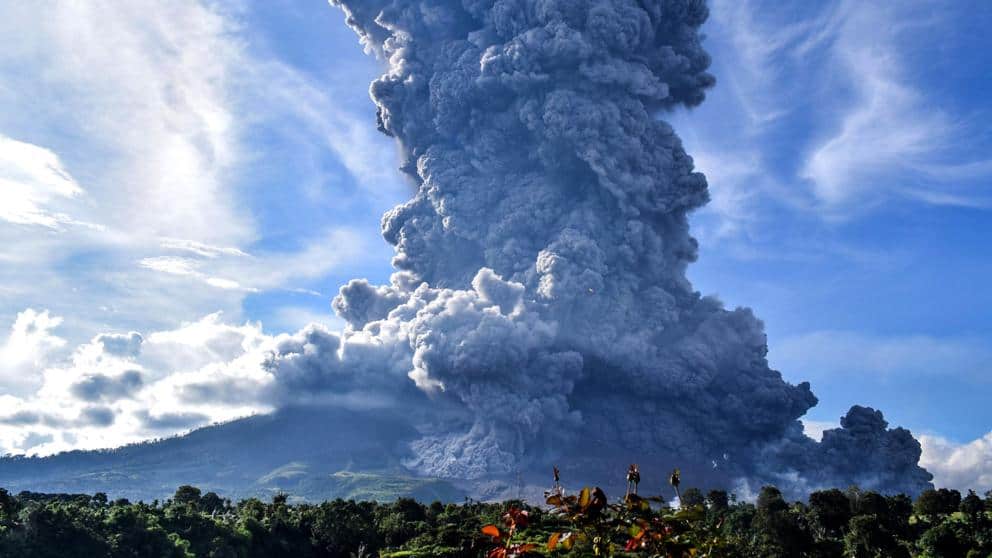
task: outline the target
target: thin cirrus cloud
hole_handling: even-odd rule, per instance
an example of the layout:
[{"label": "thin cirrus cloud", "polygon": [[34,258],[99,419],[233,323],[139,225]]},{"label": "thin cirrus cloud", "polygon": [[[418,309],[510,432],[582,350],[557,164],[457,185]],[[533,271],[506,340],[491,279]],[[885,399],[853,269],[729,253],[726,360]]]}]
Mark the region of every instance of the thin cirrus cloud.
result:
[{"label": "thin cirrus cloud", "polygon": [[846,221],[868,215],[888,202],[980,209],[992,208],[992,200],[983,186],[992,175],[992,159],[988,159],[987,130],[980,129],[982,118],[950,108],[924,77],[929,62],[913,40],[922,33],[941,38],[950,49],[956,42],[953,20],[963,14],[951,8],[938,17],[919,2],[869,5],[851,2],[769,9],[764,1],[712,1],[707,44],[714,54],[715,72],[720,79],[709,100],[690,116],[675,116],[691,153],[702,155],[696,165],[709,176],[714,203],[702,210],[696,220],[704,238],[734,238],[758,231],[781,210],[815,216],[827,222]]},{"label": "thin cirrus cloud", "polygon": [[[322,296],[318,293],[289,286],[293,280],[306,280],[320,277],[340,264],[353,263],[362,260],[368,252],[366,239],[344,227],[330,230],[311,239],[306,246],[293,253],[261,253],[255,256],[236,249],[228,249],[197,243],[192,250],[189,243],[171,240],[160,245],[162,249],[176,251],[189,251],[193,253],[182,256],[168,255],[148,257],[138,260],[138,265],[145,269],[169,275],[184,277],[222,290],[239,290],[245,292],[257,292],[270,289],[282,289]],[[239,281],[250,281],[244,285]]]},{"label": "thin cirrus cloud", "polygon": [[[5,50],[0,59],[3,68],[45,67],[43,77],[33,72],[5,72],[4,100],[19,111],[5,111],[0,127],[37,131],[47,128],[66,149],[55,149],[64,155],[71,150],[70,164],[101,208],[105,225],[136,235],[172,232],[180,226],[197,239],[237,242],[251,238],[247,217],[237,211],[224,177],[239,157],[238,128],[229,94],[236,85],[236,63],[245,57],[238,43],[226,37],[233,30],[224,18],[194,1],[146,5],[101,2],[6,5],[0,30],[19,46]],[[30,116],[40,114],[48,126],[31,125]],[[66,136],[83,140],[66,146]]]},{"label": "thin cirrus cloud", "polygon": [[210,286],[225,290],[243,290],[247,292],[258,292],[258,289],[243,286],[238,282],[232,279],[210,276],[199,271],[199,261],[189,258],[166,256],[142,258],[138,263],[140,267],[165,274],[189,277]]},{"label": "thin cirrus cloud", "polygon": [[61,211],[60,207],[83,195],[84,191],[64,167],[57,154],[43,147],[13,139],[0,134],[0,220],[17,225],[34,225],[57,230],[69,225],[98,226],[78,221],[68,214]]},{"label": "thin cirrus cloud", "polygon": [[[280,136],[289,152],[313,150],[311,158],[336,159],[357,185],[386,198],[397,181],[380,161],[389,141],[358,125],[361,118],[328,94],[322,83],[289,65],[264,48],[241,15],[249,6],[240,2],[209,3],[198,0],[129,5],[97,0],[77,3],[7,3],[0,6],[0,35],[10,39],[0,53],[0,254],[0,296],[0,318],[8,322],[27,306],[48,308],[64,317],[63,336],[77,344],[108,328],[162,329],[222,309],[230,319],[241,319],[244,297],[269,290],[316,293],[320,279],[340,265],[358,265],[374,249],[350,230],[350,223],[306,222],[309,232],[301,237],[284,230],[270,231],[260,214],[268,209],[267,191],[278,188],[281,199],[307,202],[314,195],[334,197],[333,203],[344,204],[346,195],[327,187],[326,168],[282,167],[297,160],[273,159],[259,138]],[[288,178],[275,185],[252,183],[260,168]],[[374,227],[387,200],[378,204],[368,220]]]},{"label": "thin cirrus cloud", "polygon": [[[829,89],[852,88],[853,99],[835,110],[840,122],[836,131],[814,145],[804,163],[799,175],[813,182],[814,196],[826,207],[849,207],[854,203],[876,202],[887,197],[904,197],[935,205],[960,205],[981,207],[987,204],[980,189],[955,191],[957,182],[964,177],[963,169],[970,169],[974,178],[988,178],[992,169],[992,160],[956,155],[953,151],[966,151],[969,133],[961,118],[941,110],[939,100],[927,96],[923,85],[912,82],[901,49],[909,35],[940,26],[941,22],[908,8],[901,12],[898,5],[866,7],[847,2],[833,16],[837,23],[797,52],[804,56],[821,41],[828,44],[828,67],[841,83],[829,83]],[[879,25],[880,21],[896,22],[888,25]]]},{"label": "thin cirrus cloud", "polygon": [[[0,269],[0,279],[11,291],[0,299],[0,315],[11,316],[26,306],[47,307],[65,317],[65,335],[77,342],[93,335],[93,328],[123,321],[129,325],[170,321],[205,313],[212,297],[191,293],[177,298],[157,284],[136,281],[138,259],[162,237],[182,236],[199,242],[227,246],[244,244],[256,238],[249,217],[241,210],[228,177],[241,152],[239,132],[233,114],[234,71],[244,54],[223,18],[193,1],[138,6],[103,2],[67,3],[7,3],[0,7],[0,34],[10,39],[0,55],[0,133],[20,141],[21,171],[4,173],[16,186],[5,191],[30,192],[28,210],[18,213],[52,229],[64,229],[75,220],[100,224],[99,230],[56,230],[54,235],[0,220],[0,258],[18,262],[18,266]],[[229,310],[238,300],[222,301],[212,300]],[[24,138],[32,138],[35,149],[24,148]],[[27,164],[36,172],[22,171]]]}]

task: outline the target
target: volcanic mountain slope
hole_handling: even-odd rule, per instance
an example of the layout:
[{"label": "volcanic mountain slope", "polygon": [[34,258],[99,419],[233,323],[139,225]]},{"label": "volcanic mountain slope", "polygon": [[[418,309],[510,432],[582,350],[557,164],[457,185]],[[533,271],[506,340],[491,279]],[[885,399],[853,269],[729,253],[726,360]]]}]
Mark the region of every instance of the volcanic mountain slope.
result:
[{"label": "volcanic mountain slope", "polygon": [[150,501],[169,497],[179,485],[189,484],[233,498],[256,496],[264,498],[282,492],[296,499],[319,501],[336,497],[387,500],[406,495],[422,500],[460,501],[465,493],[446,481],[411,475],[400,464],[406,449],[403,441],[413,435],[409,426],[393,418],[385,418],[372,413],[323,408],[286,408],[270,415],[260,415],[199,429],[178,437],[98,451],[74,451],[47,457],[0,457],[0,486],[12,492],[26,490],[39,492],[82,493],[105,492],[108,496]]}]

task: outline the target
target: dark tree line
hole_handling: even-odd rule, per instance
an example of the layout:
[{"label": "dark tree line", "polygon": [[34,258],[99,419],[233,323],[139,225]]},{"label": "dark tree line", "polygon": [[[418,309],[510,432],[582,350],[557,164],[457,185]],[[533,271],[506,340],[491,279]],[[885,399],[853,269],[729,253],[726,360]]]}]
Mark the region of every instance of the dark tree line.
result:
[{"label": "dark tree line", "polygon": [[216,558],[291,557],[295,558],[388,556],[394,558],[421,556],[479,557],[494,551],[493,524],[507,534],[504,522],[513,517],[512,539],[500,554],[593,556],[598,555],[683,555],[745,557],[900,557],[907,556],[985,558],[992,556],[992,493],[981,496],[944,489],[924,492],[914,501],[905,496],[886,496],[856,489],[818,491],[805,502],[788,502],[776,488],[764,487],[754,503],[741,502],[722,491],[681,490],[682,509],[672,510],[661,500],[629,496],[627,501],[609,505],[600,490],[564,497],[560,506],[528,506],[520,502],[444,504],[437,502],[426,505],[406,498],[387,503],[336,500],[318,504],[291,504],[280,494],[267,503],[255,498],[233,503],[215,494],[183,485],[170,500],[149,503],[109,500],[104,494],[86,495],[10,494],[0,488],[0,557],[46,558],[203,557]]}]

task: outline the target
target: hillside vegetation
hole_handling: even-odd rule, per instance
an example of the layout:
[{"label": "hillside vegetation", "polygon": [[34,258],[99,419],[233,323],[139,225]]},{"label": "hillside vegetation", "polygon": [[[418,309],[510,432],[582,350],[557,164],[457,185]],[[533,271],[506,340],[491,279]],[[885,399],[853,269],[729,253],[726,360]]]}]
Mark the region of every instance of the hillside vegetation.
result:
[{"label": "hillside vegetation", "polygon": [[284,408],[272,414],[255,416],[202,428],[178,437],[135,444],[115,449],[92,451],[74,451],[46,457],[0,457],[0,486],[12,492],[27,490],[54,493],[107,493],[112,499],[120,497],[147,501],[167,499],[179,485],[190,484],[237,499],[256,497],[267,500],[279,492],[316,502],[338,498],[391,500],[401,496],[423,500],[462,501],[466,492],[442,480],[415,477],[401,464],[403,442],[413,434],[410,425],[369,413],[313,407]]},{"label": "hillside vegetation", "polygon": [[[683,490],[679,499],[638,497],[635,482],[628,496],[610,501],[598,487],[569,493],[557,485],[547,496],[547,505],[533,506],[517,501],[499,503],[425,504],[406,498],[387,503],[338,499],[318,504],[292,504],[281,494],[266,502],[253,498],[234,503],[191,486],[181,486],[169,500],[150,502],[109,501],[104,494],[84,495],[22,493],[13,495],[0,488],[0,556],[32,558],[208,557],[212,558],[291,557],[296,558],[381,556],[391,558],[427,556],[509,558],[528,556],[706,556],[751,557],[908,556],[985,558],[992,555],[992,492],[983,498],[970,491],[964,498],[957,491],[944,489],[924,492],[915,501],[905,496],[886,496],[856,489],[816,491],[805,502],[788,502],[775,487],[764,487],[754,503],[738,501],[722,491]],[[678,476],[673,476],[673,495],[678,492]]]}]

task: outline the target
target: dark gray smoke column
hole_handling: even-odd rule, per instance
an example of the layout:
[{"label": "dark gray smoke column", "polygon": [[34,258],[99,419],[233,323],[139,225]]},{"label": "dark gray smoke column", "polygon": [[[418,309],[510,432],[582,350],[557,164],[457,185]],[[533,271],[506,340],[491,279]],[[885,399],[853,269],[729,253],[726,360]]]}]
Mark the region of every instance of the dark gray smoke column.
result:
[{"label": "dark gray smoke column", "polygon": [[[708,15],[705,3],[697,0],[330,0],[343,8],[366,48],[388,62],[388,72],[371,85],[382,131],[399,139],[406,171],[419,187],[415,198],[385,214],[382,233],[396,250],[393,284],[376,287],[358,279],[343,287],[333,306],[350,325],[341,336],[311,331],[305,335],[332,337],[317,364],[302,342],[288,343],[273,358],[272,368],[292,383],[304,378],[309,386],[364,384],[363,376],[343,383],[342,376],[367,374],[369,386],[411,382],[431,398],[411,396],[408,386],[395,388],[398,399],[426,414],[411,465],[433,474],[470,478],[548,463],[551,456],[583,455],[590,442],[615,453],[616,461],[673,457],[719,470],[727,478],[838,484],[868,482],[884,490],[918,490],[929,478],[917,465],[919,446],[911,436],[854,417],[858,427],[831,435],[831,452],[802,435],[798,418],[817,402],[807,383],[792,386],[767,366],[764,328],[748,309],[726,310],[717,300],[700,296],[686,280],[686,266],[696,258],[697,244],[688,231],[687,213],[708,202],[707,185],[670,126],[656,117],[668,109],[699,104],[714,81],[698,30]],[[884,470],[848,471],[842,460],[865,440],[880,447]]]}]

